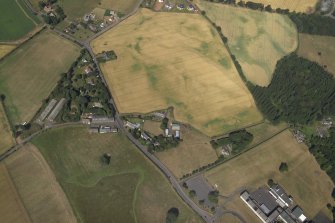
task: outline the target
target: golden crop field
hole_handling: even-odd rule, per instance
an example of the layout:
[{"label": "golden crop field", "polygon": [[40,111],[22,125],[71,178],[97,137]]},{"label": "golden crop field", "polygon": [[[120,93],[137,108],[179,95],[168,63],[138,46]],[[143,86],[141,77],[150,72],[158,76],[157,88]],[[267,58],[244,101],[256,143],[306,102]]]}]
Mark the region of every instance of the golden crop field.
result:
[{"label": "golden crop field", "polygon": [[[72,209],[63,191],[45,160],[34,146],[29,144],[8,158],[4,161],[7,169],[12,179],[12,181],[23,204],[30,217],[31,221],[35,223],[41,223],[48,222],[52,223],[63,222],[75,223],[77,221],[72,211]],[[4,209],[0,209],[1,217],[3,214]]]},{"label": "golden crop field", "polygon": [[2,58],[14,49],[16,48],[16,45],[1,45],[0,43],[0,59]]},{"label": "golden crop field", "polygon": [[43,31],[16,50],[0,62],[0,93],[6,95],[6,104],[8,108],[10,121],[15,124],[30,121],[42,104],[42,100],[48,97],[52,90],[56,85],[61,73],[66,72],[79,54],[80,48],[67,40],[60,37],[50,31]]},{"label": "golden crop field", "polygon": [[17,192],[9,174],[4,164],[0,162],[0,208],[1,222],[18,223],[29,223],[31,222],[23,204]]},{"label": "golden crop field", "polygon": [[108,50],[115,50],[119,59],[101,64],[102,70],[106,78],[120,113],[131,113],[136,112],[145,113],[173,106],[175,118],[179,121],[190,124],[207,135],[211,136],[259,121],[262,117],[255,105],[253,98],[239,76],[227,51],[224,47],[218,35],[208,22],[198,14],[156,13],[142,8],[137,14],[131,17],[115,28],[107,32],[93,41],[92,46],[95,53],[99,53]]},{"label": "golden crop field", "polygon": [[232,52],[236,57],[240,64],[247,79],[253,83],[262,86],[267,86],[271,81],[272,77],[277,61],[297,48],[298,44],[298,35],[294,23],[286,16],[274,13],[263,12],[244,8],[240,8],[222,4],[209,2],[201,0],[197,0],[198,5],[201,9],[206,11],[207,16],[221,28],[223,33],[228,39],[228,44]]},{"label": "golden crop field", "polygon": [[[268,179],[272,179],[277,182],[292,196],[296,203],[300,205],[307,215],[311,219],[329,203],[334,203],[331,195],[334,185],[331,180],[325,172],[321,170],[313,155],[309,153],[308,148],[303,144],[297,143],[290,131],[287,130],[266,142],[236,158],[229,161],[207,172],[205,176],[212,185],[217,185],[219,190],[222,195],[227,195],[233,192],[239,188],[255,188],[266,185]],[[287,162],[289,171],[283,174],[279,170],[280,162]]]},{"label": "golden crop field", "polygon": [[3,107],[1,102],[0,104],[0,139],[1,137],[0,144],[0,154],[4,153],[5,151],[15,144],[15,141],[12,134],[10,126]]},{"label": "golden crop field", "polygon": [[252,0],[252,2],[261,3],[265,5],[265,6],[270,5],[274,9],[280,8],[281,9],[288,9],[293,12],[293,11],[307,13],[313,13],[315,10],[317,3],[321,0]]},{"label": "golden crop field", "polygon": [[334,61],[335,53],[335,37],[325,36],[319,36],[315,35],[303,34],[299,33],[299,47],[297,52],[299,56],[301,56],[317,63],[324,67],[324,68],[335,76],[335,65]]},{"label": "golden crop field", "polygon": [[215,151],[212,147],[210,143],[210,138],[199,132],[189,127],[182,126],[181,131],[181,136],[183,140],[176,148],[171,149],[157,153],[156,155],[172,172],[176,177],[181,178],[185,174],[190,173],[194,170],[213,162],[218,158]]}]

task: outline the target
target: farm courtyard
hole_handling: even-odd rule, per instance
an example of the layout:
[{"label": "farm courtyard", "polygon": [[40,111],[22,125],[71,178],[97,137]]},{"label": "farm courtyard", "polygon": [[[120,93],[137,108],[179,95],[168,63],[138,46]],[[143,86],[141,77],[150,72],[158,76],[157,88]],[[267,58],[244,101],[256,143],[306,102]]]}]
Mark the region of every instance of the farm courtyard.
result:
[{"label": "farm courtyard", "polygon": [[277,61],[286,55],[296,50],[298,43],[298,34],[294,24],[288,17],[280,14],[264,12],[231,6],[217,3],[213,3],[202,0],[197,0],[199,7],[205,11],[210,20],[220,26],[224,35],[228,38],[228,44],[230,49],[239,62],[247,79],[254,84],[261,86],[266,86],[270,84]]},{"label": "farm courtyard", "polygon": [[176,120],[189,124],[207,135],[212,136],[259,121],[262,117],[255,105],[254,101],[238,74],[227,51],[224,47],[218,34],[204,18],[197,14],[155,13],[145,9],[140,9],[136,14],[92,42],[93,49],[95,54],[114,49],[119,59],[101,64],[102,70],[106,78],[120,113],[145,113],[170,107],[174,107],[174,113]]}]

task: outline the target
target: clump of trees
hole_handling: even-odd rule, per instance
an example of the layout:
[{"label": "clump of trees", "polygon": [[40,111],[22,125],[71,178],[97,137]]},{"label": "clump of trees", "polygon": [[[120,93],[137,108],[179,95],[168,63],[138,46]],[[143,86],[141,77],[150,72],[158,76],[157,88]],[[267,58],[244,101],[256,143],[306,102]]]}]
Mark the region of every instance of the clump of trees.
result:
[{"label": "clump of trees", "polygon": [[105,164],[109,165],[111,162],[111,155],[108,153],[104,153],[102,156],[102,162]]},{"label": "clump of trees", "polygon": [[163,131],[164,130],[167,128],[168,128],[168,124],[169,120],[166,116],[164,119],[163,117],[160,127]]},{"label": "clump of trees", "polygon": [[288,167],[287,163],[283,162],[282,162],[279,167],[279,171],[283,173],[283,172],[287,172],[288,171]]},{"label": "clump of trees", "polygon": [[208,196],[208,200],[213,203],[216,204],[218,203],[219,197],[219,191],[216,190],[214,191],[209,192]]},{"label": "clump of trees", "polygon": [[[82,114],[85,113],[91,113],[99,115],[105,115],[109,116],[113,115],[114,111],[113,107],[109,102],[110,97],[108,91],[107,87],[103,84],[102,80],[97,75],[98,73],[96,69],[89,74],[84,74],[79,72],[81,66],[85,66],[81,63],[83,58],[90,58],[89,60],[92,60],[89,55],[86,50],[82,50],[81,54],[75,62],[71,66],[68,72],[61,74],[61,78],[58,82],[57,86],[52,92],[49,97],[45,102],[46,103],[53,98],[59,99],[63,98],[67,99],[67,102],[63,109],[60,121],[79,121]],[[102,104],[102,108],[93,107],[89,104],[92,102],[98,102]],[[86,83],[89,78],[94,79],[94,85]]]},{"label": "clump of trees", "polygon": [[165,222],[168,223],[172,223],[176,222],[179,215],[179,209],[174,207],[170,209],[169,209],[167,213],[166,220]]},{"label": "clump of trees", "polygon": [[47,6],[49,6],[53,9],[49,12],[46,12],[42,14],[42,17],[45,22],[50,25],[56,25],[60,22],[66,18],[66,16],[63,9],[57,4],[57,0],[45,0],[43,1],[39,1],[38,5],[39,5],[40,10],[42,10]]},{"label": "clump of trees", "polygon": [[212,139],[211,144],[214,149],[216,149],[225,145],[231,144],[232,146],[232,153],[235,154],[236,154],[244,150],[248,144],[252,142],[253,138],[253,135],[244,129],[242,130],[236,131],[229,133],[228,137],[225,137],[217,140],[213,140]]},{"label": "clump of trees", "polygon": [[319,64],[300,57],[293,53],[280,60],[277,64],[271,84],[267,87],[249,86],[258,107],[267,118],[273,122],[285,121],[296,124],[307,124],[317,119],[320,119],[326,115],[335,115],[335,109],[335,80],[331,74],[326,71]]}]

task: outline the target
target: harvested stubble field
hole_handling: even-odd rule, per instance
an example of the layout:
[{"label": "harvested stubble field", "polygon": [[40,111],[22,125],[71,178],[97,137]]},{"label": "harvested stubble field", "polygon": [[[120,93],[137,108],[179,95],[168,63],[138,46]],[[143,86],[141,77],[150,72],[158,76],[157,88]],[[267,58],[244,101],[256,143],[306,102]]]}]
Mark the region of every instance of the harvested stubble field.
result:
[{"label": "harvested stubble field", "polygon": [[0,45],[0,59],[2,58],[16,48],[16,45]]},{"label": "harvested stubble field", "polygon": [[228,44],[233,55],[234,54],[239,62],[246,77],[251,82],[260,86],[266,86],[270,84],[277,61],[297,48],[298,44],[298,35],[295,26],[291,20],[286,16],[274,13],[263,12],[216,3],[212,3],[202,0],[197,0],[199,7],[206,12],[207,16],[221,28],[223,33],[228,39]]},{"label": "harvested stubble field", "polygon": [[0,103],[0,143],[0,154],[2,154],[8,149],[15,144],[15,141],[13,137],[9,123],[3,107],[2,103]]},{"label": "harvested stubble field", "polygon": [[281,8],[279,9],[287,9],[293,12],[293,11],[307,13],[313,13],[315,10],[317,3],[321,0],[252,0],[252,2],[265,4],[264,5],[266,6],[270,4],[273,9]]},{"label": "harvested stubble field", "polygon": [[181,131],[181,136],[183,140],[176,148],[171,149],[161,152],[155,154],[172,172],[176,177],[181,178],[185,174],[190,173],[194,170],[213,162],[218,158],[215,151],[212,147],[210,143],[210,138],[194,129],[190,127],[182,126]]},{"label": "harvested stubble field", "polygon": [[[72,211],[72,209],[63,191],[50,168],[38,150],[33,145],[29,144],[11,156],[7,158],[4,162],[12,181],[15,186],[19,198],[16,198],[21,201],[30,218],[31,222],[38,223],[43,223],[48,222],[52,223],[63,222],[75,223],[76,219]],[[1,208],[0,211],[1,216],[3,216],[5,210]],[[14,211],[19,211],[13,209],[10,213]]]},{"label": "harvested stubble field", "polygon": [[322,66],[328,71],[335,77],[335,65],[334,61],[335,53],[335,37],[321,36],[305,34],[299,34],[299,47],[297,52],[299,56],[301,56],[310,60],[318,63]]},{"label": "harvested stubble field", "polygon": [[227,131],[259,121],[262,117],[256,107],[252,97],[239,76],[232,62],[217,33],[206,20],[199,15],[193,14],[159,13],[152,12],[146,9],[141,9],[137,14],[128,19],[118,26],[93,41],[92,46],[95,53],[99,53],[108,50],[115,50],[118,59],[100,65],[115,99],[118,109],[122,113],[145,113],[173,106],[176,120],[190,124],[197,129],[210,136],[217,135]]},{"label": "harvested stubble field", "polygon": [[54,34],[50,31],[44,31],[17,49],[6,58],[0,62],[0,93],[6,95],[6,104],[8,108],[10,121],[15,124],[30,120],[34,115],[42,104],[42,100],[45,99],[56,85],[61,73],[67,71],[72,63],[79,54],[80,48],[72,43]]},{"label": "harvested stubble field", "polygon": [[[318,212],[324,209],[328,203],[334,203],[331,195],[334,185],[325,172],[321,170],[313,155],[310,154],[307,147],[303,144],[297,143],[290,132],[287,130],[268,141],[236,158],[229,161],[207,172],[205,176],[212,185],[217,184],[219,190],[222,195],[228,195],[241,188],[256,188],[267,184],[267,179],[272,179],[280,184],[292,196],[296,203],[302,207],[308,217],[312,219]],[[281,162],[286,162],[289,168],[288,172],[282,173],[278,170]],[[328,212],[329,217],[331,220],[331,213]]]},{"label": "harvested stubble field", "polygon": [[[175,193],[165,178],[150,161],[149,161],[130,143],[126,137],[120,134],[111,135],[95,134],[89,134],[87,128],[77,127],[50,130],[32,141],[40,150],[53,170],[69,199],[79,222],[155,222],[164,222],[167,212],[171,207],[175,207],[179,209],[180,215],[177,222],[201,222],[198,218],[180,199]],[[102,157],[106,153],[111,154],[111,162],[109,165],[103,162]]]},{"label": "harvested stubble field", "polygon": [[20,38],[29,32],[38,24],[38,20],[36,16],[32,14],[29,10],[27,10],[20,0],[1,0],[0,3],[0,41],[11,41],[16,40]]}]

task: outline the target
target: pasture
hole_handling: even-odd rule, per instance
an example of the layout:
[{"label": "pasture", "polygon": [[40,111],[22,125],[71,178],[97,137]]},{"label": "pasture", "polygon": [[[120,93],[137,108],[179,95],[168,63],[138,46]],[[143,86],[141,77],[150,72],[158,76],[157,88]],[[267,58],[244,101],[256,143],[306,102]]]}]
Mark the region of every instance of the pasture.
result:
[{"label": "pasture", "polygon": [[223,217],[219,218],[220,219],[216,222],[221,223],[241,223],[241,221],[236,217],[230,214],[225,214]]},{"label": "pasture", "polygon": [[[301,206],[309,218],[312,218],[329,203],[334,203],[331,194],[334,186],[331,180],[324,171],[321,170],[313,155],[309,153],[308,148],[303,144],[297,143],[290,131],[286,130],[275,137],[251,150],[207,172],[205,176],[212,185],[218,184],[218,189],[222,195],[228,195],[242,188],[256,188],[267,184],[267,179],[272,179],[280,184],[292,196],[296,203]],[[279,168],[281,162],[286,162],[288,165],[288,172],[280,173]],[[329,211],[328,215],[332,214]]]},{"label": "pasture", "polygon": [[281,9],[287,9],[291,11],[291,12],[295,11],[296,12],[308,13],[312,13],[315,11],[317,3],[320,1],[318,0],[274,0],[276,1],[270,0],[253,0],[253,2],[257,3],[261,3],[265,5],[265,6],[270,5],[274,9],[280,8]]},{"label": "pasture", "polygon": [[23,3],[19,0],[1,0],[0,3],[0,42],[7,41],[13,41],[18,39],[22,37],[26,34],[30,32],[32,29],[38,25],[38,18],[29,11]]},{"label": "pasture", "polygon": [[291,20],[286,16],[274,13],[263,12],[216,3],[212,3],[202,0],[198,0],[198,6],[205,11],[210,20],[222,28],[222,32],[228,39],[228,44],[231,51],[236,57],[239,62],[246,77],[250,81],[254,84],[261,86],[266,86],[270,84],[277,61],[286,55],[294,51],[298,45],[298,35],[295,26]]},{"label": "pasture", "polygon": [[24,207],[22,201],[19,196],[17,192],[9,174],[4,164],[0,162],[0,207],[1,221],[4,222],[27,223],[31,222],[29,218],[29,216]]},{"label": "pasture", "polygon": [[[116,222],[164,222],[167,211],[172,207],[176,207],[180,210],[180,215],[177,222],[200,222],[197,216],[186,206],[183,203],[171,188],[167,180],[156,168],[153,164],[149,161],[121,134],[110,135],[94,134],[89,134],[87,128],[78,127],[54,129],[34,139],[33,143],[38,147],[53,170],[69,199],[79,222],[92,222],[92,219],[99,219],[99,222],[110,222],[112,218]],[[102,161],[102,156],[106,153],[111,154],[111,163],[108,165]],[[87,210],[95,210],[90,212],[88,216]]]},{"label": "pasture", "polygon": [[65,13],[68,17],[70,19],[74,19],[83,17],[85,14],[89,13],[95,8],[99,5],[100,0],[65,0],[59,2],[60,5],[63,9]]},{"label": "pasture", "polygon": [[16,48],[16,45],[1,45],[0,43],[0,59],[2,58]]},{"label": "pasture", "polygon": [[335,56],[335,37],[321,36],[305,34],[299,34],[299,47],[297,52],[299,56],[303,57],[309,60],[317,62],[319,64],[324,67],[324,68],[335,76],[335,64],[333,59]]},{"label": "pasture", "polygon": [[118,26],[95,39],[91,44],[95,53],[99,53],[108,50],[114,50],[118,56],[117,60],[107,62],[100,65],[115,99],[118,110],[122,113],[148,113],[152,111],[164,109],[168,107],[174,107],[174,116],[178,121],[190,124],[207,135],[212,136],[259,121],[262,117],[255,105],[254,101],[248,90],[239,76],[219,36],[209,23],[199,15],[195,14],[167,13],[156,13],[146,9],[142,9]]},{"label": "pasture", "polygon": [[181,131],[183,141],[175,148],[170,149],[165,151],[159,152],[155,154],[172,172],[176,177],[181,178],[185,174],[190,173],[194,170],[213,162],[218,158],[215,151],[212,147],[210,143],[210,138],[198,131],[190,127],[182,126]]},{"label": "pasture", "polygon": [[0,134],[1,138],[0,143],[0,154],[2,154],[8,149],[15,144],[15,141],[12,134],[11,128],[4,110],[2,103],[0,103]]},{"label": "pasture", "polygon": [[42,104],[42,100],[46,99],[59,80],[61,72],[66,72],[79,54],[80,48],[72,43],[54,34],[50,31],[44,31],[17,49],[6,58],[0,62],[0,93],[6,95],[6,104],[8,108],[10,122],[16,124],[31,120]]},{"label": "pasture", "polygon": [[[30,144],[29,144],[5,160],[4,162],[18,194],[32,222],[37,223],[51,222],[49,223],[66,222],[73,223],[77,222],[70,205],[63,191],[50,168],[42,156],[36,148]],[[0,209],[1,213],[3,209]]]},{"label": "pasture", "polygon": [[122,0],[101,0],[100,3],[101,3],[99,7],[116,11],[127,14],[128,13],[130,13],[139,2],[141,0],[126,0],[128,1]]}]

